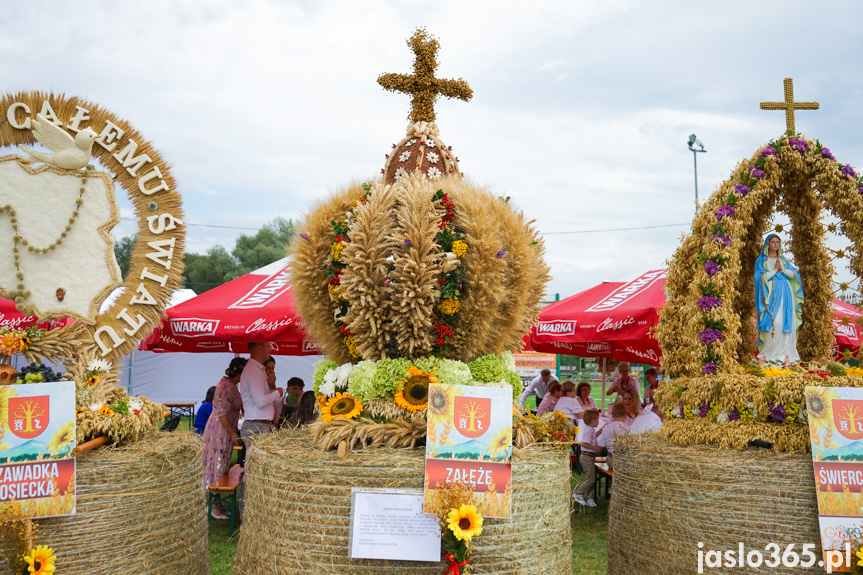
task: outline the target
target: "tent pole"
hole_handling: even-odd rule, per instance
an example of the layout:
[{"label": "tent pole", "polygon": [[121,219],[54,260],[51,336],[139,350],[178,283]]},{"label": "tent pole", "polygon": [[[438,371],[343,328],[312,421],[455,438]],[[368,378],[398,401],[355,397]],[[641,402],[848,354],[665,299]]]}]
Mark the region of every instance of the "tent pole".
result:
[{"label": "tent pole", "polygon": [[134,348],[130,354],[128,373],[127,386],[127,392],[129,396],[133,396],[132,389],[133,384],[132,381],[132,374],[134,362],[135,349]]},{"label": "tent pole", "polygon": [[606,391],[606,384],[607,362],[607,358],[603,357],[602,364],[602,384],[601,409],[602,413],[605,413]]}]

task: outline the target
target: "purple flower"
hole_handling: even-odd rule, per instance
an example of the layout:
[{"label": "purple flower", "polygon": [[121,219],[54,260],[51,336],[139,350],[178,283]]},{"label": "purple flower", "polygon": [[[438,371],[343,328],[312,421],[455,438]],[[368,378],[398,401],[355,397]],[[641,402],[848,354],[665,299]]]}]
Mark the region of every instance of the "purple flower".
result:
[{"label": "purple flower", "polygon": [[730,422],[731,421],[737,421],[740,419],[740,415],[739,411],[735,408],[733,408],[728,414]]},{"label": "purple flower", "polygon": [[507,252],[503,250],[499,250],[496,254],[496,257],[499,259],[503,257],[506,253]]},{"label": "purple flower", "polygon": [[718,341],[720,342],[724,340],[724,336],[721,330],[713,328],[705,328],[700,334],[700,340],[705,343],[709,345],[713,343]]},{"label": "purple flower", "polygon": [[741,196],[745,196],[750,192],[750,188],[746,185],[742,184],[737,184],[736,183],[734,192]]},{"label": "purple flower", "polygon": [[779,403],[771,402],[768,406],[770,413],[770,419],[777,422],[784,422],[786,417],[787,417],[787,413],[783,406]]},{"label": "purple flower", "polygon": [[764,171],[759,169],[754,165],[750,165],[748,169],[750,176],[754,179],[762,179],[764,176]]},{"label": "purple flower", "polygon": [[699,414],[698,412],[699,417],[706,417],[709,411],[709,406],[706,404],[702,404],[699,408]]},{"label": "purple flower", "polygon": [[735,208],[732,206],[726,204],[717,210],[715,215],[717,220],[721,220],[722,218],[727,216],[730,217],[735,217]]},{"label": "purple flower", "polygon": [[711,260],[707,260],[705,264],[705,271],[708,275],[711,279],[715,274],[722,270],[721,266]]},{"label": "purple flower", "polygon": [[769,145],[763,149],[761,153],[761,157],[773,156],[777,156],[776,149]]},{"label": "purple flower", "polygon": [[720,306],[722,302],[721,299],[711,295],[706,295],[698,300],[697,304],[703,312],[707,312],[711,310]]},{"label": "purple flower", "polygon": [[859,187],[861,188],[858,188],[858,193],[863,194],[863,187]]},{"label": "purple flower", "polygon": [[842,174],[847,177],[853,179],[857,179],[857,174],[853,168],[849,164],[845,164],[841,170]]},{"label": "purple flower", "polygon": [[711,236],[711,240],[712,240],[727,247],[731,245],[731,239],[723,234],[717,233]]},{"label": "purple flower", "polygon": [[683,402],[680,402],[679,407],[679,416],[680,418],[684,418],[685,416],[685,406]]},{"label": "purple flower", "polygon": [[306,240],[308,240],[309,235],[305,233],[301,233],[300,236],[302,238]]},{"label": "purple flower", "polygon": [[797,138],[789,138],[788,141],[789,146],[799,152],[802,153],[808,150],[808,144],[805,140]]},{"label": "purple flower", "polygon": [[[703,374],[715,374],[718,366],[715,362],[709,362],[704,365]],[[683,408],[681,403],[681,414]]]},{"label": "purple flower", "polygon": [[411,240],[406,238],[403,243],[403,247],[404,245],[405,247],[411,245]]},{"label": "purple flower", "polygon": [[822,146],[821,153],[820,151],[821,156],[826,158],[830,160],[835,160],[835,158],[830,151],[829,148],[823,147]]}]

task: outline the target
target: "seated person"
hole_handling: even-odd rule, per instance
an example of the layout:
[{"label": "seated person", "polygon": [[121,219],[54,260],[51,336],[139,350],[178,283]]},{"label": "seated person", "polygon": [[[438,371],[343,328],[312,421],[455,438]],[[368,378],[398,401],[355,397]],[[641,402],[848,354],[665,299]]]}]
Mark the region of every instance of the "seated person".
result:
[{"label": "seated person", "polygon": [[644,396],[644,400],[642,404],[643,407],[655,403],[654,395],[659,386],[658,377],[658,372],[656,368],[650,368],[645,371],[644,376],[648,384],[645,389]]},{"label": "seated person", "polygon": [[614,436],[627,434],[627,429],[625,424],[626,416],[626,409],[623,402],[615,402],[611,408],[612,422],[604,426],[599,433],[597,439],[597,444],[603,447],[607,450],[607,465],[612,469],[612,464],[614,448]]},{"label": "seated person", "polygon": [[562,384],[562,396],[558,400],[553,411],[557,411],[561,412],[572,422],[576,421],[579,410],[578,407],[578,401],[575,395],[576,391],[576,387],[573,382],[568,380]]},{"label": "seated person", "polygon": [[197,412],[194,422],[194,430],[198,435],[203,435],[207,422],[213,410],[213,401],[216,389],[216,386],[212,386],[207,391],[204,402],[202,403]]},{"label": "seated person", "polygon": [[[586,410],[583,417],[584,423],[584,428],[582,434],[580,464],[586,474],[585,481],[579,486],[575,492],[574,497],[579,504],[591,507],[595,507],[596,503],[592,495],[596,478],[595,458],[597,453],[603,448],[597,442],[597,438],[595,429],[599,421],[599,412],[595,410]],[[585,501],[585,496],[589,497]]]},{"label": "seated person", "polygon": [[576,386],[577,411],[578,417],[581,418],[583,412],[589,409],[598,410],[595,401],[590,396],[591,390],[591,386],[588,382],[582,381]]},{"label": "seated person", "polygon": [[537,409],[536,416],[542,416],[543,414],[554,410],[558,401],[562,395],[562,385],[556,381],[550,384],[548,388],[548,392],[539,405]]}]

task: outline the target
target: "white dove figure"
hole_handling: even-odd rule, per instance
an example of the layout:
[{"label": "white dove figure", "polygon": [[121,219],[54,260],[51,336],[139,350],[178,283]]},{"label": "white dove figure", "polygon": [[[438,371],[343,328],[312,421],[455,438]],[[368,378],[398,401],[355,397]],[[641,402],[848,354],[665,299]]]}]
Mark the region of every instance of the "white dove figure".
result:
[{"label": "white dove figure", "polygon": [[36,140],[54,153],[45,153],[31,150],[21,145],[22,150],[31,156],[24,161],[28,163],[39,162],[50,164],[66,169],[81,169],[89,163],[92,147],[99,135],[89,127],[81,130],[74,139],[66,131],[52,123],[40,113],[35,120],[32,120],[32,132]]}]

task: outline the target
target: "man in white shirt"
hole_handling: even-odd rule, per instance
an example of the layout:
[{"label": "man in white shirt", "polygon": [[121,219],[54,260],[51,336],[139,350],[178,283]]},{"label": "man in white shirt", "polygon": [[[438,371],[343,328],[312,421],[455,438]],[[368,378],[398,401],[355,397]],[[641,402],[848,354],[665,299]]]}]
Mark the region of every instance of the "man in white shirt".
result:
[{"label": "man in white shirt", "polygon": [[259,433],[267,432],[272,430],[275,417],[275,402],[284,395],[283,388],[270,389],[267,372],[264,364],[270,356],[270,347],[268,342],[252,342],[248,344],[250,357],[241,375],[239,390],[243,401],[244,419],[241,436],[248,446],[247,439]]},{"label": "man in white shirt", "polygon": [[522,405],[531,394],[536,394],[536,406],[538,407],[543,398],[548,392],[548,386],[553,382],[558,382],[558,379],[550,373],[549,369],[543,369],[540,375],[533,379],[530,383],[524,390],[519,400],[519,404]]}]

